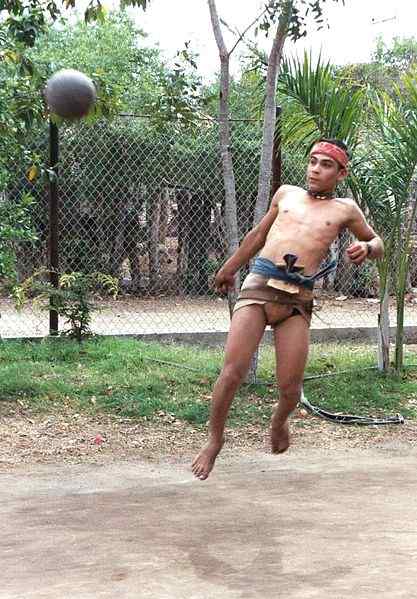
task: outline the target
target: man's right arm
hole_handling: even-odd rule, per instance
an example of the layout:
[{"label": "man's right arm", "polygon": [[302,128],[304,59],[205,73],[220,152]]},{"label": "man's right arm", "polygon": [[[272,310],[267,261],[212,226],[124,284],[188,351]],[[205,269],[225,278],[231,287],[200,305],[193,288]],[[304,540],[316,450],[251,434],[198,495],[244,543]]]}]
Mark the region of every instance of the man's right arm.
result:
[{"label": "man's right arm", "polygon": [[278,204],[284,192],[285,186],[281,186],[273,197],[268,211],[259,224],[249,231],[243,239],[239,247],[229,259],[225,263],[218,272],[215,279],[215,284],[216,290],[222,293],[226,293],[228,289],[234,287],[234,275],[243,265],[247,263],[264,247],[267,235],[278,214]]}]

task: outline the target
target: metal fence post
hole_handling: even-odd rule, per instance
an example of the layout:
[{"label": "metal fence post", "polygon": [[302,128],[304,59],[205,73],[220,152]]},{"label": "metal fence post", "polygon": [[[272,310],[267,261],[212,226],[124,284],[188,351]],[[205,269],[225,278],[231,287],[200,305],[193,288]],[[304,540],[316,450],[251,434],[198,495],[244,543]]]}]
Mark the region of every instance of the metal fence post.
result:
[{"label": "metal fence post", "polygon": [[[58,288],[59,277],[58,273],[59,259],[58,236],[58,171],[59,149],[59,133],[57,125],[50,121],[49,126],[49,175],[48,179],[49,183],[48,187],[49,193],[49,232],[48,245],[49,279],[52,286]],[[52,297],[50,301],[49,318],[49,335],[58,335],[58,314],[54,306],[54,300]]]}]

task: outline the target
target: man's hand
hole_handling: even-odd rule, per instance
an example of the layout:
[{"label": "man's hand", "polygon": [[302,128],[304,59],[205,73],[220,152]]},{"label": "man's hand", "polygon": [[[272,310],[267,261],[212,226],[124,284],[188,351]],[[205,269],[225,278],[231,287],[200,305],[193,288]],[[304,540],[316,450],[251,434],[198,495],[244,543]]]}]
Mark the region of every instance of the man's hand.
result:
[{"label": "man's hand", "polygon": [[367,242],[355,242],[348,247],[346,251],[348,257],[354,264],[358,265],[362,264],[369,255],[369,251],[368,247]]},{"label": "man's hand", "polygon": [[214,283],[215,283],[215,288],[217,293],[227,294],[228,290],[233,290],[235,287],[235,275],[232,273],[225,270],[221,268],[216,275]]}]

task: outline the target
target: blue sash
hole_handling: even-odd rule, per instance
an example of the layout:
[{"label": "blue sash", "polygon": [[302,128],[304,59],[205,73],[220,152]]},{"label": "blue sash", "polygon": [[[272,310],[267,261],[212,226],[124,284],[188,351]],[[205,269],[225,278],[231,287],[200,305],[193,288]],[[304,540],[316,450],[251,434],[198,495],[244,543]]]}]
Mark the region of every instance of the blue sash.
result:
[{"label": "blue sash", "polygon": [[314,274],[309,276],[305,276],[301,274],[294,269],[294,264],[296,261],[296,257],[287,253],[284,257],[287,267],[278,267],[271,261],[265,258],[259,257],[256,258],[253,266],[250,271],[252,273],[259,274],[268,278],[272,278],[286,282],[296,284],[311,290],[314,288],[314,282],[322,278],[336,268],[337,264],[336,260],[333,260],[322,269]]}]

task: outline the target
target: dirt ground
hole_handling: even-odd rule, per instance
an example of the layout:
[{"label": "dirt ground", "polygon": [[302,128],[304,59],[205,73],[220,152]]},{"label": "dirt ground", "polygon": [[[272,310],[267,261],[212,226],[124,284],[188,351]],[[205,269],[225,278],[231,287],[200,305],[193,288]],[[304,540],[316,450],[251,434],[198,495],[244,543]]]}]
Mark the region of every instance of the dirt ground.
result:
[{"label": "dirt ground", "polygon": [[9,414],[3,407],[0,428],[1,483],[0,490],[0,527],[2,535],[0,599],[255,599],[353,599],[411,599],[416,596],[417,530],[416,423],[407,422],[404,426],[365,429],[337,427],[298,413],[293,420],[293,446],[284,456],[268,454],[266,430],[252,427],[228,432],[229,442],[207,482],[194,480],[189,469],[190,459],[201,443],[205,434],[162,414],[158,424],[108,418],[90,418],[70,412],[33,417],[23,411]]},{"label": "dirt ground", "polygon": [[[135,420],[104,415],[92,416],[78,413],[69,408],[42,415],[33,415],[17,403],[0,402],[0,471],[9,471],[21,465],[32,464],[65,463],[69,464],[88,463],[108,463],[134,459],[153,461],[167,460],[171,462],[190,460],[205,440],[206,434],[204,429],[196,428],[167,414],[161,412],[157,421]],[[377,448],[381,446],[400,444],[412,447],[417,446],[417,421],[407,421],[402,425],[364,427],[337,425],[319,419],[308,414],[299,408],[292,418],[292,446],[298,449],[320,449],[324,451]],[[264,426],[249,426],[227,429],[227,442],[222,454],[229,456],[247,454],[256,451],[269,453],[268,424]]]}]

